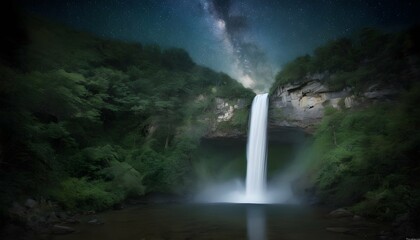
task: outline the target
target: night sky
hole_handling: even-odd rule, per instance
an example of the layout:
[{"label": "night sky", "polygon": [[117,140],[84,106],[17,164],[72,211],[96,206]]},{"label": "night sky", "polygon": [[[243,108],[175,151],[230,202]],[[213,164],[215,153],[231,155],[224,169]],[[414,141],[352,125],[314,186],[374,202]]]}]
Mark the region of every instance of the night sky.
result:
[{"label": "night sky", "polygon": [[31,1],[23,1],[26,8],[30,11],[64,23],[78,29],[88,31],[101,36],[130,41],[140,42],[144,44],[155,43],[165,47],[178,47],[186,49],[197,63],[229,74],[245,85],[258,91],[267,91],[276,73],[284,64],[300,55],[311,53],[315,48],[333,39],[350,35],[364,27],[377,27],[388,31],[401,30],[415,23],[419,23],[420,1],[413,1],[325,0],[158,0],[53,0]]}]

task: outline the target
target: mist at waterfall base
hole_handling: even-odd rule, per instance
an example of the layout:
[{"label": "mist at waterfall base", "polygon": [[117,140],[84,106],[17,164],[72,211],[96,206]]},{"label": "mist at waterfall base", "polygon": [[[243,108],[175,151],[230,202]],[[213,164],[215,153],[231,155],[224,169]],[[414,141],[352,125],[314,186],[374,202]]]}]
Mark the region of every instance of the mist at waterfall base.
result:
[{"label": "mist at waterfall base", "polygon": [[[292,188],[292,183],[298,179],[302,172],[302,163],[305,159],[303,154],[298,154],[291,160],[289,164],[276,174],[267,182],[267,171],[268,139],[267,135],[268,113],[268,93],[256,95],[253,101],[249,120],[248,138],[246,152],[246,159],[242,159],[246,162],[246,178],[240,177],[232,178],[226,181],[207,184],[200,190],[195,199],[197,202],[218,203],[239,203],[268,204],[283,203],[292,204],[299,203],[299,199],[294,194]],[[304,152],[303,142],[296,152],[300,153]]]}]

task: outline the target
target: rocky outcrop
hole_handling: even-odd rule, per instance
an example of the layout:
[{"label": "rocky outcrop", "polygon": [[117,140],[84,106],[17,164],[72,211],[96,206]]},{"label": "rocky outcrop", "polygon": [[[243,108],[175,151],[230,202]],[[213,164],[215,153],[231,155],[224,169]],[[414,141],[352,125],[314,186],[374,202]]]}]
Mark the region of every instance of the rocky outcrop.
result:
[{"label": "rocky outcrop", "polygon": [[225,122],[231,120],[234,114],[235,110],[239,109],[244,108],[245,105],[243,100],[239,99],[237,99],[233,101],[229,101],[225,99],[220,98],[216,98],[215,100],[216,108],[216,116],[217,118],[216,123]]},{"label": "rocky outcrop", "polygon": [[244,99],[233,99],[216,98],[214,104],[215,104],[213,118],[209,119],[210,123],[210,128],[208,133],[205,137],[209,138],[228,137],[241,137],[246,135],[244,129],[238,128],[233,122],[235,114],[240,114],[239,112],[243,111],[247,111],[247,101]]},{"label": "rocky outcrop", "polygon": [[[332,90],[325,82],[326,79],[331,77],[328,72],[321,74],[315,74],[308,76],[300,82],[284,85],[277,88],[270,97],[270,108],[269,113],[270,125],[270,129],[302,129],[308,133],[313,133],[316,127],[324,117],[325,109],[329,107],[336,109],[347,109],[361,107],[376,101],[385,101],[391,99],[400,92],[398,88],[391,86],[386,86],[378,84],[373,84],[364,91],[355,94],[353,89],[349,88],[345,88],[341,90]],[[242,129],[238,128],[233,125],[235,115],[242,111],[249,113],[249,103],[244,99],[234,99],[216,98],[214,102],[214,108],[211,119],[205,119],[209,126],[209,130],[205,137],[211,138],[224,137],[242,137],[246,136],[246,128]]]},{"label": "rocky outcrop", "polygon": [[280,127],[296,127],[301,128],[308,132],[313,132],[314,128],[322,119],[326,108],[331,107],[336,109],[353,108],[373,101],[389,99],[399,92],[395,89],[381,87],[377,85],[373,85],[361,94],[355,95],[350,87],[337,91],[331,90],[323,81],[326,75],[318,74],[308,78],[300,83],[290,84],[278,87],[271,97],[270,102],[270,125]]},{"label": "rocky outcrop", "polygon": [[328,217],[335,218],[343,218],[352,217],[354,216],[353,213],[348,210],[347,210],[343,208],[338,208],[340,209],[337,209],[333,211],[331,211],[328,215]]},{"label": "rocky outcrop", "polygon": [[75,229],[67,226],[58,225],[54,225],[51,227],[51,231],[53,234],[57,234],[59,235],[63,234],[67,234],[71,233],[75,231]]},{"label": "rocky outcrop", "polygon": [[[5,229],[9,232],[10,237],[5,239],[16,239],[12,236],[18,235],[24,228],[24,231],[29,231],[35,234],[68,234],[74,232],[76,229],[65,225],[78,223],[80,221],[58,207],[55,203],[42,199],[38,201],[28,198],[23,204],[16,202],[14,202],[8,211],[8,216],[12,223],[16,223],[19,227],[10,225]],[[0,232],[5,230],[4,228],[0,227]]]},{"label": "rocky outcrop", "polygon": [[339,91],[330,91],[327,86],[316,80],[312,80],[296,84],[290,84],[279,87],[270,100],[271,106],[271,112],[270,123],[275,126],[294,127],[302,128],[310,132],[316,124],[318,124],[324,115],[324,111],[327,106],[338,108],[342,105],[349,108],[357,104],[357,100],[351,93],[350,89],[346,89]]}]

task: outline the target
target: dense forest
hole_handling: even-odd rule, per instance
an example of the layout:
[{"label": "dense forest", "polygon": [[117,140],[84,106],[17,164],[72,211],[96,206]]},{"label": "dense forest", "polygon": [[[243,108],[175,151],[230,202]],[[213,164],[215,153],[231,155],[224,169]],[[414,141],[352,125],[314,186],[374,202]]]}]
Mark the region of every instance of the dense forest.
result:
[{"label": "dense forest", "polygon": [[358,214],[384,220],[394,220],[398,215],[407,214],[418,222],[420,213],[420,172],[419,157],[420,135],[418,130],[420,126],[420,112],[417,105],[420,101],[420,91],[419,26],[406,31],[387,33],[374,29],[364,29],[350,38],[345,38],[332,41],[314,50],[313,55],[302,56],[287,64],[276,76],[276,81],[271,90],[273,93],[277,88],[287,84],[295,84],[305,80],[315,73],[323,73],[327,77],[321,81],[334,91],[347,89],[358,99],[363,102],[364,92],[386,90],[399,91],[395,97],[361,104],[357,108],[347,109],[343,102],[339,103],[341,109],[327,108],[323,119],[313,136],[313,153],[307,169],[311,184],[314,188],[315,194],[322,202],[338,206],[348,206]]},{"label": "dense forest", "polygon": [[[5,208],[23,196],[41,197],[50,199],[69,209],[99,210],[108,208],[128,197],[140,196],[148,192],[184,193],[193,180],[191,162],[191,156],[201,137],[209,131],[215,98],[234,99],[242,98],[249,102],[254,94],[226,75],[195,64],[183,49],[162,49],[156,45],[144,46],[140,44],[101,39],[85,33],[75,31],[33,16],[25,16],[14,21],[2,43],[0,94],[1,98],[1,122],[0,169],[1,207]],[[242,119],[235,119],[230,128],[246,126],[247,115],[243,115]]]},{"label": "dense forest", "polygon": [[361,109],[341,111],[333,110],[328,111],[321,124],[314,135],[314,143],[315,159],[311,162],[309,168],[318,194],[324,202],[336,205],[352,206],[354,211],[361,215],[386,220],[394,220],[398,215],[409,213],[411,217],[418,219],[420,208],[420,199],[419,182],[420,170],[418,161],[419,153],[420,136],[417,130],[419,126],[420,112],[416,106],[420,98],[420,88],[417,86],[401,96],[398,102],[376,104]]}]

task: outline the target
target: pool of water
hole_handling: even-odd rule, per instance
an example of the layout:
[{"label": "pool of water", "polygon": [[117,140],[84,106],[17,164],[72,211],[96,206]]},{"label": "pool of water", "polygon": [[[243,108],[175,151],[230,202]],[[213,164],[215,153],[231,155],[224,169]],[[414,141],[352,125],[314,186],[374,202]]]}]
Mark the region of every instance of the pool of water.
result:
[{"label": "pool of water", "polygon": [[[294,240],[304,240],[313,239],[332,240],[341,239],[345,240],[362,239],[376,239],[374,234],[379,232],[379,227],[373,224],[369,225],[357,223],[352,219],[333,219],[325,217],[328,212],[323,209],[319,209],[294,205],[269,205],[235,204],[166,204],[147,204],[116,211],[111,211],[98,214],[94,216],[86,216],[80,224],[73,226],[77,231],[69,235],[57,236],[53,239],[60,240],[84,240],[91,239],[130,240],[134,239],[138,240],[193,239],[219,239],[234,240],[238,239],[261,240],[275,239]],[[356,229],[364,228],[356,234],[346,234],[327,231],[326,228],[348,226],[350,225]],[[89,218],[97,218],[105,223],[101,225],[94,225],[86,223]]]}]

